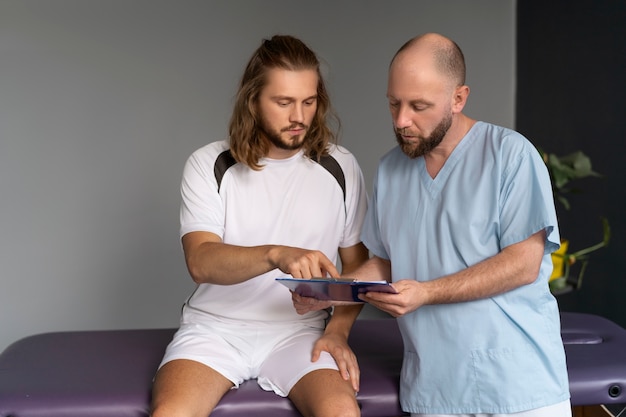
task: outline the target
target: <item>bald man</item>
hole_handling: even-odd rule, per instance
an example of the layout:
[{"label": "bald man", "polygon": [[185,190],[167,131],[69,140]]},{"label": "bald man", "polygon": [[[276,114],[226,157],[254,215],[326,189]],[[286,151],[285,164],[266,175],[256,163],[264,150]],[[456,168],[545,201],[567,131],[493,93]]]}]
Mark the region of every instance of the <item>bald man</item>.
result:
[{"label": "bald man", "polygon": [[[397,318],[405,343],[400,392],[402,408],[413,416],[482,416],[551,417],[571,416],[566,365],[557,302],[548,289],[548,279],[552,270],[551,253],[559,248],[560,240],[549,174],[535,147],[518,132],[471,118],[462,113],[471,89],[465,84],[465,65],[463,53],[455,42],[432,32],[409,40],[393,57],[389,70],[387,96],[398,146],[380,160],[361,238],[374,256],[350,276],[363,280],[386,279],[397,289],[398,294],[368,293],[361,298]],[[317,301],[293,299],[299,312],[327,306]]]}]

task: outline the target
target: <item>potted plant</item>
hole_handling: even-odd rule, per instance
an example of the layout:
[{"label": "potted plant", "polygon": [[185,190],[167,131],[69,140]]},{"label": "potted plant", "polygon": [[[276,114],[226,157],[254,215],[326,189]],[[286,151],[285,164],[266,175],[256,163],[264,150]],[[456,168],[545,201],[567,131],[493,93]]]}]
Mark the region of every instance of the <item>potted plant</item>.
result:
[{"label": "potted plant", "polygon": [[[589,260],[589,254],[608,245],[610,238],[610,227],[607,218],[601,218],[603,230],[603,240],[594,245],[573,252],[569,251],[569,243],[568,239],[562,239],[560,249],[552,254],[552,258],[554,266],[549,282],[552,293],[558,295],[581,287],[583,276]],[[559,156],[539,150],[550,174],[555,199],[568,211],[571,207],[566,195],[574,190],[569,183],[573,180],[588,177],[600,177],[600,174],[593,171],[589,157],[580,151],[563,156]],[[571,268],[577,262],[579,266],[578,273],[574,277]]]}]

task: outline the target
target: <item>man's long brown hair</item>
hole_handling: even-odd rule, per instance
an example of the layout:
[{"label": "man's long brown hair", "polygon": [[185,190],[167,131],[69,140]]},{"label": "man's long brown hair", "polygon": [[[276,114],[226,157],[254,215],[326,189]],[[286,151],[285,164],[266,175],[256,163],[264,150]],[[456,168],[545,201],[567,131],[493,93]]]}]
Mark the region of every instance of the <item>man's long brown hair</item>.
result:
[{"label": "man's long brown hair", "polygon": [[[318,75],[317,98],[317,109],[303,143],[303,151],[310,159],[318,160],[327,153],[329,142],[336,143],[340,122],[331,107],[330,100],[320,70],[320,63],[315,53],[300,40],[290,36],[276,35],[269,39],[265,39],[253,55],[248,63],[241,80],[229,126],[230,150],[236,161],[243,163],[253,169],[258,170],[262,168],[258,161],[269,152],[269,143],[260,135],[261,116],[258,109],[258,98],[266,82],[266,75],[269,69],[301,70],[314,69]],[[336,124],[335,131],[328,126],[332,119]]]}]

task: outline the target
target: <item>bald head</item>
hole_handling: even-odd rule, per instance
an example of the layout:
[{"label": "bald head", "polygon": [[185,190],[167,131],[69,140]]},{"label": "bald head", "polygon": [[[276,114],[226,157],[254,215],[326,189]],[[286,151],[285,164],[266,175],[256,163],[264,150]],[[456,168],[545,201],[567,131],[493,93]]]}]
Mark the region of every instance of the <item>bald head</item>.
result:
[{"label": "bald head", "polygon": [[466,71],[464,57],[462,51],[456,43],[450,39],[435,33],[427,33],[413,38],[406,42],[396,53],[391,61],[390,68],[395,65],[399,65],[417,67],[426,65],[431,66],[439,75],[444,77],[455,87],[461,86],[465,84],[465,77]]},{"label": "bald head", "polygon": [[471,120],[462,113],[469,94],[469,87],[465,85],[465,66],[462,52],[454,42],[441,35],[430,33],[412,39],[405,43],[395,55],[390,65],[387,89],[387,96],[397,140],[404,153],[411,158],[423,156],[429,159],[432,155],[447,156],[465,134],[471,124]]}]

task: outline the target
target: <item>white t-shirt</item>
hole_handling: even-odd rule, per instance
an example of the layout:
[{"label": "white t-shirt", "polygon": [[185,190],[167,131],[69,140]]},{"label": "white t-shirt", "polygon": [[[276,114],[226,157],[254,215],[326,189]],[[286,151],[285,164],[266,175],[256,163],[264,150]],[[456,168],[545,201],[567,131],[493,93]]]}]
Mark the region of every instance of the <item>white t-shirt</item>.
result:
[{"label": "white t-shirt", "polygon": [[[220,141],[204,146],[192,154],[185,166],[181,188],[182,199],[180,237],[192,231],[208,231],[221,237],[224,243],[243,246],[277,244],[322,251],[332,262],[337,263],[338,247],[350,247],[360,242],[360,232],[366,211],[367,197],[361,170],[354,156],[342,147],[332,146],[329,153],[341,168],[345,182],[345,195],[339,180],[320,164],[304,156],[302,152],[284,160],[263,159],[259,162],[264,167],[258,172],[238,162],[216,175],[216,163],[228,150],[228,141]],[[308,320],[321,326],[328,313],[322,311],[300,315],[295,312],[288,289],[273,279],[287,274],[276,269],[240,284],[228,285],[200,284],[188,300],[183,311],[183,323],[217,319],[227,321],[233,320],[287,322]]]}]

